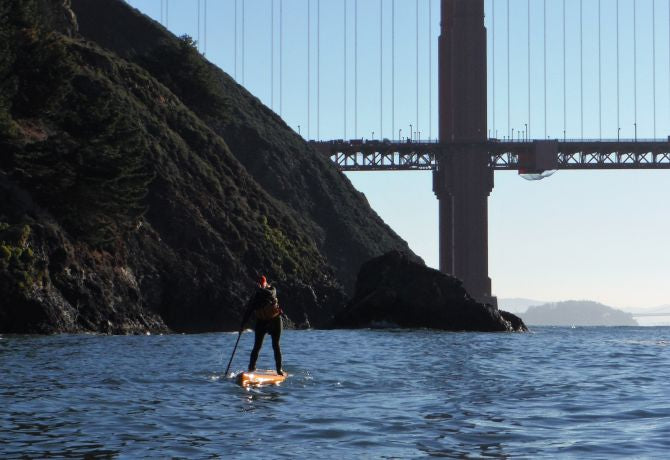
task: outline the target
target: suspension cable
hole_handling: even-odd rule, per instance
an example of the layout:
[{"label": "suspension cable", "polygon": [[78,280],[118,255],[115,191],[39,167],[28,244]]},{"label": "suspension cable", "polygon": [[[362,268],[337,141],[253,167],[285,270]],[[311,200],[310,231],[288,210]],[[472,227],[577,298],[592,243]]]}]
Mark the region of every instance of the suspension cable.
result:
[{"label": "suspension cable", "polygon": [[428,80],[429,98],[428,96],[429,104],[429,134],[428,136],[429,142],[432,138],[432,56],[432,44],[433,40],[432,31],[432,0],[428,0],[428,6],[429,10],[428,15],[428,44],[429,48],[428,55],[429,55],[428,59],[429,65]]},{"label": "suspension cable", "polygon": [[509,139],[513,141],[512,137],[511,126],[511,85],[510,78],[511,80],[510,59],[510,4],[509,0],[507,0],[506,7],[506,13],[507,51],[507,123],[508,130],[507,134]]},{"label": "suspension cable", "polygon": [[283,113],[283,0],[279,0],[279,65],[279,84],[280,100],[279,104],[280,110],[280,117]]},{"label": "suspension cable", "polygon": [[201,42],[200,27],[200,22],[201,16],[200,7],[201,1],[197,0],[197,5],[196,9],[197,15],[197,42],[196,47],[197,45],[197,50],[200,51]]},{"label": "suspension cable", "polygon": [[161,0],[160,7],[160,21],[163,26],[164,24],[164,0]]},{"label": "suspension cable", "polygon": [[357,133],[358,125],[358,0],[354,0],[354,138],[358,138],[358,131]]},{"label": "suspension cable", "polygon": [[564,124],[563,135],[564,141],[566,140],[567,122],[567,83],[566,60],[566,0],[563,0],[563,54],[563,126]]},{"label": "suspension cable", "polygon": [[244,8],[245,0],[242,0],[242,86],[244,86],[244,81],[245,73],[244,69],[245,59],[244,60],[245,54],[245,45],[244,41],[245,31],[245,27],[246,23],[244,15]]},{"label": "suspension cable", "polygon": [[317,140],[320,140],[320,66],[321,68],[320,51],[321,38],[320,29],[320,4],[321,0],[317,0],[317,135],[316,133]]},{"label": "suspension cable", "polygon": [[208,19],[207,8],[208,4],[208,0],[204,0],[204,51],[203,55],[206,56],[207,54],[207,40],[208,36],[207,29]]},{"label": "suspension cable", "polygon": [[491,129],[493,133],[493,137],[498,137],[496,130],[496,3],[494,0],[491,4],[491,81],[491,125]]},{"label": "suspension cable", "polygon": [[380,10],[379,35],[380,57],[380,130],[379,132],[380,136],[380,140],[383,140],[383,12],[384,14],[383,5],[383,0],[380,0],[379,3]]},{"label": "suspension cable", "polygon": [[392,31],[391,44],[392,49],[391,56],[391,99],[392,134],[393,136],[395,133],[395,18],[396,0],[392,0],[392,10],[391,27]]},{"label": "suspension cable", "polygon": [[344,123],[344,139],[347,139],[347,0],[344,0],[344,13],[343,17],[344,35],[344,51],[343,55],[344,61],[344,77],[343,81],[344,89],[344,109],[343,113]]},{"label": "suspension cable", "polygon": [[495,74],[496,66],[496,54],[495,39],[496,35],[495,30],[495,1],[492,1],[492,15],[491,19],[492,23],[491,27],[492,49],[491,51],[492,55],[491,59],[492,61],[492,128],[493,136],[497,139],[496,120],[496,96],[495,92],[496,86],[496,72]]},{"label": "suspension cable", "polygon": [[238,0],[234,0],[234,77],[237,82],[238,80],[238,75],[237,73],[238,65],[238,19],[237,21],[238,15]]},{"label": "suspension cable", "polygon": [[531,19],[530,0],[528,0],[527,5],[527,14],[528,18],[527,33],[527,43],[528,51],[527,49],[528,71],[528,117],[526,137],[528,141],[530,139],[531,125]]},{"label": "suspension cable", "polygon": [[416,61],[416,125],[417,141],[419,134],[419,98],[419,0],[416,0],[416,49],[415,53]]},{"label": "suspension cable", "polygon": [[617,139],[618,141],[620,136],[621,130],[621,114],[620,110],[621,106],[621,100],[620,96],[621,90],[621,77],[619,67],[619,4],[619,0],[616,0],[616,117]]},{"label": "suspension cable", "polygon": [[547,131],[547,17],[546,12],[547,2],[548,1],[544,0],[543,9],[543,27],[544,31],[543,46],[544,74],[544,138],[548,138]]},{"label": "suspension cable", "polygon": [[583,87],[584,73],[583,68],[584,64],[583,55],[583,0],[580,0],[580,30],[579,34],[580,46],[580,127],[581,139],[584,139],[584,100]]},{"label": "suspension cable", "polygon": [[169,0],[165,0],[166,4],[165,23],[166,28],[169,28]]},{"label": "suspension cable", "polygon": [[271,0],[271,15],[270,13],[271,21],[270,19],[271,25],[271,51],[270,55],[271,79],[271,107],[273,111],[274,109],[274,62],[274,50],[275,42],[274,44],[275,36],[274,28],[275,18],[274,14],[275,10],[275,0]]},{"label": "suspension cable", "polygon": [[311,0],[307,0],[307,139],[310,140],[311,122],[311,45]]},{"label": "suspension cable", "polygon": [[637,23],[636,19],[637,11],[637,1],[633,0],[633,55],[634,61],[633,65],[634,75],[634,118],[635,136],[635,140],[637,140],[637,36],[636,32],[637,28]]},{"label": "suspension cable", "polygon": [[602,51],[601,28],[601,0],[598,0],[598,67],[599,89],[598,106],[599,104],[599,139],[602,140],[602,68],[602,63],[601,65],[602,57]]},{"label": "suspension cable", "polygon": [[655,0],[652,0],[652,54],[653,62],[652,67],[653,79],[653,138],[656,138],[656,37]]}]

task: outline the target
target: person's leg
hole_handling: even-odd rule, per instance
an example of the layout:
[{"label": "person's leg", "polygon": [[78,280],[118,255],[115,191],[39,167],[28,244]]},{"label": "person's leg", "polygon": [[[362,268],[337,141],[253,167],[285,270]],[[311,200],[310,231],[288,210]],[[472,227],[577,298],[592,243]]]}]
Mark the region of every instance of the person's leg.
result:
[{"label": "person's leg", "polygon": [[254,371],[256,367],[256,363],[261,349],[266,332],[265,321],[257,321],[255,328],[255,337],[254,346],[251,353],[248,371]]},{"label": "person's leg", "polygon": [[280,346],[280,340],[282,329],[282,323],[281,316],[279,316],[271,321],[270,328],[269,332],[271,336],[277,373],[283,376],[282,365],[282,356]]}]

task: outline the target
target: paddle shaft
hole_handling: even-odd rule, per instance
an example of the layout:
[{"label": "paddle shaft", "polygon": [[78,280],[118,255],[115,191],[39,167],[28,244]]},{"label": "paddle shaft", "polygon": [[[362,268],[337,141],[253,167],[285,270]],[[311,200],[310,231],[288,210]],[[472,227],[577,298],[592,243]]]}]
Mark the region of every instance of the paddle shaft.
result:
[{"label": "paddle shaft", "polygon": [[243,330],[240,330],[238,336],[238,337],[233,350],[228,364],[226,370],[224,374],[227,376],[234,357],[235,353],[241,337],[242,331]]}]

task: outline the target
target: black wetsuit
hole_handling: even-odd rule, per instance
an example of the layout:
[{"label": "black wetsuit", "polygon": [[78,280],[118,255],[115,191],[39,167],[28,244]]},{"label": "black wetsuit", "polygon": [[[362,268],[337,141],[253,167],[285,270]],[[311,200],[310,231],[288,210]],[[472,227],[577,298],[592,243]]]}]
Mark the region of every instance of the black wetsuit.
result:
[{"label": "black wetsuit", "polygon": [[[282,329],[283,329],[281,315],[277,315],[276,317],[268,320],[263,320],[256,317],[254,346],[250,356],[249,369],[254,371],[259,353],[262,346],[265,334],[271,335],[276,367],[277,372],[282,371],[282,358],[280,346],[280,340]],[[250,301],[247,308],[243,322],[244,325],[256,308],[262,307],[270,295],[276,302],[276,291],[274,287],[267,288],[259,288],[255,295]]]}]

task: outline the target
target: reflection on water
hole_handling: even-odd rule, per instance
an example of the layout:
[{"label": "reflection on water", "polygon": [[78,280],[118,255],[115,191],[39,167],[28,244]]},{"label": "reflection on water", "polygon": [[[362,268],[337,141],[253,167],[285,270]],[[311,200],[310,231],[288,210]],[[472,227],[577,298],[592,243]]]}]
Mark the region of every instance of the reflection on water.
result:
[{"label": "reflection on water", "polygon": [[[83,336],[0,336],[0,457],[211,457],[236,455],[335,458],[362,456],[395,457],[445,456],[454,457],[559,456],[608,458],[612,456],[663,457],[670,447],[670,381],[668,377],[670,328],[539,328],[530,334],[477,334],[418,331],[287,331],[282,341],[289,378],[279,386],[242,388],[222,374],[237,336],[225,334],[125,337]],[[247,361],[253,334],[244,334],[233,367],[238,373]],[[259,366],[272,367],[272,351],[268,346],[262,350]]]}]

